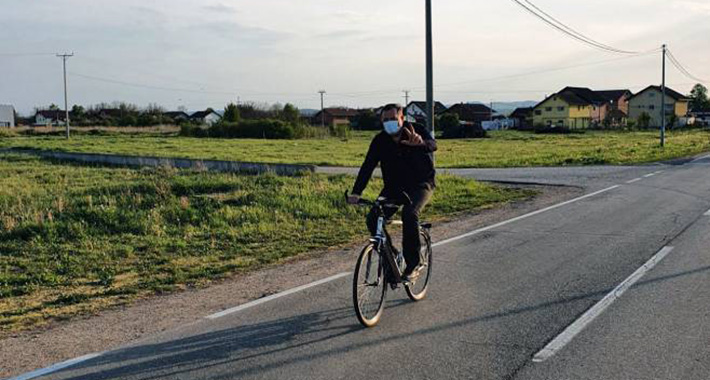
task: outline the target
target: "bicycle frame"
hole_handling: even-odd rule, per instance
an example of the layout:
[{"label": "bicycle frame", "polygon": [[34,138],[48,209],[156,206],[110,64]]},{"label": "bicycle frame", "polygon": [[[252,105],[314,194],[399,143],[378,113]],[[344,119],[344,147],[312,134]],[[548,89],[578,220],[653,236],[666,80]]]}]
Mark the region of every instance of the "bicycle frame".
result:
[{"label": "bicycle frame", "polygon": [[[393,247],[391,238],[385,227],[386,221],[382,207],[377,201],[375,205],[378,211],[377,227],[375,236],[371,237],[370,240],[374,245],[377,252],[386,258],[386,262],[390,270],[389,272],[392,277],[388,282],[394,286],[403,282],[402,275],[402,270],[398,263],[399,257],[395,257],[395,251],[397,256],[401,256],[401,254]],[[368,264],[368,273],[369,271],[369,262]],[[386,271],[384,275],[388,275]]]}]

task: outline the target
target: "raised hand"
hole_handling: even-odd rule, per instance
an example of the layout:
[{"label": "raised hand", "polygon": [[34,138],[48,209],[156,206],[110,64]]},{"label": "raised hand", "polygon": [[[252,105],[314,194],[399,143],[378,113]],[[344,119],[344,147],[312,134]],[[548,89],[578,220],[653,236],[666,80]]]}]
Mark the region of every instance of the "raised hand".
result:
[{"label": "raised hand", "polygon": [[402,144],[410,146],[424,146],[425,144],[423,138],[419,134],[415,132],[413,126],[409,125],[403,128],[403,134],[401,142]]}]

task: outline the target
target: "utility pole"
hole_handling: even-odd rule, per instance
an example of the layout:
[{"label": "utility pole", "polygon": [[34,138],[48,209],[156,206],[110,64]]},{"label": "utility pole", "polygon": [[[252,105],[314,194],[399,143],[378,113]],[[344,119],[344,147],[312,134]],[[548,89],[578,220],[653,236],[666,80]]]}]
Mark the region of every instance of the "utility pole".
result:
[{"label": "utility pole", "polygon": [[408,90],[403,90],[404,95],[405,93],[404,99],[405,97],[405,105],[403,106],[407,107],[409,103],[409,95],[410,91]]},{"label": "utility pole", "polygon": [[435,108],[433,90],[433,52],[432,29],[432,7],[431,0],[425,0],[426,26],[426,86],[427,96],[426,94],[427,102],[427,127],[434,138],[435,135],[434,114]]},{"label": "utility pole", "polygon": [[57,57],[61,57],[63,64],[63,69],[64,91],[65,115],[65,119],[66,139],[70,139],[70,125],[68,105],[67,87],[66,64],[67,59],[74,56],[74,54],[68,54],[57,54]]},{"label": "utility pole", "polygon": [[319,92],[321,100],[321,127],[324,128],[325,128],[325,124],[324,105],[324,96],[326,93],[326,91],[324,90],[320,90]]},{"label": "utility pole", "polygon": [[666,64],[666,44],[663,44],[662,49],[662,83],[661,90],[662,94],[661,105],[661,120],[660,143],[661,147],[665,147],[665,140],[666,118],[666,114],[665,110],[666,106],[666,88],[665,84],[666,76],[665,70]]}]

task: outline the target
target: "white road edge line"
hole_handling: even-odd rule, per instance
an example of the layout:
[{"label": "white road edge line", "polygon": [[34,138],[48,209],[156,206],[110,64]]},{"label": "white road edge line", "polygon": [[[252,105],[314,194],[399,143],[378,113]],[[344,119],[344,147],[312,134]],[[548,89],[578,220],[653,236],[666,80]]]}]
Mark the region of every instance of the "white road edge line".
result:
[{"label": "white road edge line", "polygon": [[710,210],[709,210],[703,215],[706,216],[710,216]]},{"label": "white road edge line", "polygon": [[559,335],[549,343],[533,357],[532,362],[543,362],[553,356],[566,345],[588,325],[597,317],[605,311],[610,305],[624,294],[629,288],[666,257],[674,248],[667,246],[663,248],[601,300],[593,306],[578,319],[570,325]]},{"label": "white road edge line", "polygon": [[[520,216],[486,227],[476,230],[432,244],[433,247],[444,245],[479,233],[486,231],[545,212],[588,198],[607,192],[620,187],[620,185],[615,185],[610,187],[554,205]],[[259,299],[204,317],[211,320],[265,303],[275,299],[299,292],[306,289],[320,285],[351,275],[351,272],[345,272],[317,281]],[[91,359],[101,355],[104,353],[96,353],[87,355],[60,363],[19,376],[9,380],[26,380],[45,375]]]},{"label": "white road edge line", "polygon": [[46,375],[63,369],[97,357],[103,354],[103,353],[98,353],[88,354],[80,357],[55,364],[45,368],[36,370],[10,379],[8,380],[27,380]]},{"label": "white road edge line", "polygon": [[702,160],[710,158],[710,154],[708,155],[702,156],[697,158],[690,162],[692,163]]},{"label": "white road edge line", "polygon": [[313,287],[339,279],[350,275],[352,272],[344,272],[339,274],[320,280],[294,288],[278,293],[252,301],[205,317],[207,319],[213,320],[224,316],[230,314],[256,306],[270,301],[276,299]]},{"label": "white road edge line", "polygon": [[502,226],[546,212],[575,202],[601,194],[620,187],[620,185],[614,185],[614,186],[588,194],[554,205],[523,215],[492,225],[485,227],[479,229],[432,244],[432,247],[440,246],[478,234]]},{"label": "white road edge line", "polygon": [[657,174],[655,173],[650,173],[643,176],[645,178],[651,177]]},{"label": "white road edge line", "polygon": [[629,184],[634,183],[642,180],[642,178],[638,177],[640,178],[637,178],[630,180],[625,183]]}]

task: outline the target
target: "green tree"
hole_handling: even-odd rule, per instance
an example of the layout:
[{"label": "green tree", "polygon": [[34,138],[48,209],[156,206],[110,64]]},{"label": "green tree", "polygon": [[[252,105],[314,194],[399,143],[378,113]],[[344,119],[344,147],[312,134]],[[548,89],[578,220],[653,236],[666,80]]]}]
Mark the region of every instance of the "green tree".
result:
[{"label": "green tree", "polygon": [[237,105],[233,103],[229,103],[225,108],[224,110],[224,114],[222,120],[224,122],[235,123],[240,121],[240,111]]},{"label": "green tree", "polygon": [[287,104],[285,104],[281,113],[283,120],[292,124],[299,124],[300,120],[300,112],[298,108],[288,102]]},{"label": "green tree", "polygon": [[70,114],[71,120],[75,125],[86,125],[86,112],[84,108],[80,105],[74,105],[71,110],[71,116]]},{"label": "green tree", "polygon": [[698,83],[692,88],[690,95],[691,100],[690,103],[690,110],[699,110],[706,109],[710,108],[710,100],[708,97],[708,89],[702,84]]},{"label": "green tree", "polygon": [[639,116],[637,120],[637,124],[640,129],[645,129],[649,127],[650,126],[651,118],[649,114],[645,112],[644,112],[639,115]]},{"label": "green tree", "polygon": [[373,110],[368,109],[361,112],[360,113],[357,118],[357,129],[362,130],[377,130],[382,128],[380,120]]},{"label": "green tree", "polygon": [[443,134],[443,137],[448,138],[457,138],[462,137],[462,129],[460,124],[460,120],[458,114],[452,113],[445,113],[439,118],[438,125]]}]

